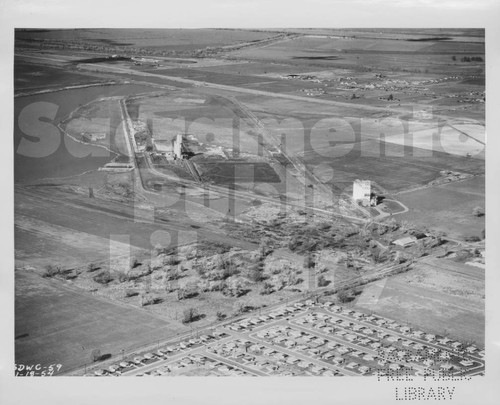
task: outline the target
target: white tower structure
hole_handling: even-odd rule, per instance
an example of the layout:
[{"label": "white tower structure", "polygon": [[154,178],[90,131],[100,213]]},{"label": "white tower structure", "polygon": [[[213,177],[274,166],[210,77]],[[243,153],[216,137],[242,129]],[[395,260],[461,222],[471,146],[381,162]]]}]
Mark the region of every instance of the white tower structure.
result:
[{"label": "white tower structure", "polygon": [[177,135],[173,142],[173,151],[175,156],[179,159],[183,158],[182,157],[182,144],[183,138],[182,134],[177,134]]},{"label": "white tower structure", "polygon": [[368,180],[362,180],[356,179],[353,184],[353,199],[356,201],[361,201],[363,205],[369,205],[371,197],[371,182]]}]

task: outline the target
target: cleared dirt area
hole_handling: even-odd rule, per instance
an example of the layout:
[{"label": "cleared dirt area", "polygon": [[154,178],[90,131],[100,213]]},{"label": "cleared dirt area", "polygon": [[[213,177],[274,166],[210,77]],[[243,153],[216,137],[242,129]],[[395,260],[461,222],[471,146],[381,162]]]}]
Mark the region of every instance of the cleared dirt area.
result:
[{"label": "cleared dirt area", "polygon": [[416,268],[405,273],[386,279],[379,280],[365,287],[362,294],[358,298],[353,306],[397,320],[436,334],[445,335],[464,341],[473,341],[480,346],[484,346],[485,329],[484,312],[484,270],[457,263],[450,265],[448,261],[436,259],[429,263],[419,263]]},{"label": "cleared dirt area", "polygon": [[[413,134],[411,141],[413,145],[417,148],[425,149],[433,151],[447,153],[459,156],[466,156],[484,159],[485,149],[485,127],[481,125],[476,125],[471,124],[467,125],[459,125],[451,127],[447,126],[443,128],[438,132],[435,128],[421,130]],[[404,137],[400,135],[386,137],[386,142],[402,145],[409,143]]]}]

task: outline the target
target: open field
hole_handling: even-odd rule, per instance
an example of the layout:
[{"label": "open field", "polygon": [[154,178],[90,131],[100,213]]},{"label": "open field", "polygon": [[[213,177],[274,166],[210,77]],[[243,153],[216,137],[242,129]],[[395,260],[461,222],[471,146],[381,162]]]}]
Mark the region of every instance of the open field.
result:
[{"label": "open field", "polygon": [[94,29],[87,29],[83,30],[32,30],[26,31],[16,30],[16,40],[20,42],[33,38],[56,41],[69,44],[76,42],[102,47],[141,48],[160,50],[194,50],[211,46],[222,46],[237,43],[264,39],[276,34],[263,32],[242,30],[204,29],[191,30],[187,29],[108,29],[104,30]]},{"label": "open field", "polygon": [[484,190],[485,185],[484,176],[478,176],[467,180],[414,191],[398,195],[398,199],[410,208],[409,212],[402,214],[401,218],[423,226],[440,230],[446,233],[451,237],[462,238],[468,236],[480,236],[482,231],[485,227],[485,217],[477,217],[472,214],[473,209],[478,206],[484,208],[485,199]]},{"label": "open field", "polygon": [[484,29],[480,28],[475,29],[445,28],[421,28],[417,30],[412,28],[286,28],[282,31],[297,33],[307,35],[341,37],[354,38],[390,39],[403,40],[411,40],[428,41],[434,38],[448,38],[447,41],[462,40],[484,43]]},{"label": "open field", "polygon": [[462,43],[415,41],[398,41],[386,39],[360,38],[341,39],[337,38],[321,38],[310,36],[306,36],[279,42],[260,48],[253,48],[235,51],[232,55],[239,58],[254,60],[272,60],[276,62],[292,61],[305,64],[306,62],[320,66],[345,66],[360,70],[371,68],[381,70],[409,70],[419,72],[439,72],[444,68],[450,72],[459,73],[478,69],[467,64],[452,64],[451,56],[456,55],[460,61],[460,55],[484,55],[484,43]]},{"label": "open field", "polygon": [[[47,189],[25,191],[19,190],[16,194],[16,205],[15,216],[21,218],[34,219],[38,222],[45,222],[48,234],[57,233],[54,228],[64,227],[66,232],[81,232],[97,237],[96,241],[104,240],[108,241],[108,245],[101,248],[109,250],[109,244],[114,235],[125,235],[130,238],[130,245],[139,249],[151,250],[158,241],[155,237],[161,229],[160,235],[169,234],[172,238],[166,236],[165,247],[178,242],[187,243],[197,239],[197,234],[201,235],[200,231],[191,233],[187,232],[183,234],[185,239],[178,240],[173,237],[180,231],[179,224],[184,223],[185,230],[189,230],[192,222],[186,214],[182,215],[179,210],[175,221],[167,220],[161,220],[162,216],[159,211],[155,213],[151,206],[142,204],[138,201],[134,204],[109,201],[89,200],[87,196],[64,192],[60,192],[56,189]],[[52,251],[43,251],[44,256],[57,259],[61,264],[74,246],[70,246],[68,250],[63,252],[62,256],[52,255]],[[82,243],[81,248],[86,253],[88,262],[93,260],[93,248]],[[35,232],[43,232],[44,228],[40,226],[32,226],[25,229]],[[21,246],[26,246],[26,255],[36,253],[28,249],[30,245],[18,240]],[[40,261],[39,257],[32,262]]]},{"label": "open field", "polygon": [[148,72],[163,75],[180,77],[203,82],[217,83],[217,84],[237,86],[245,88],[258,89],[275,92],[290,93],[296,92],[299,89],[307,89],[317,87],[313,84],[301,82],[297,83],[293,83],[264,76],[247,75],[243,75],[237,72],[233,73],[222,73],[192,68],[193,69],[179,69],[151,70]]},{"label": "open field", "polygon": [[[425,149],[437,152],[449,153],[458,156],[466,156],[485,159],[485,127],[482,125],[469,124],[467,125],[446,126],[438,132],[433,128],[418,130],[412,134],[411,141],[412,145],[416,148]],[[397,135],[389,136],[385,138],[386,142],[402,145],[409,144],[409,139],[399,134]]]},{"label": "open field", "polygon": [[463,181],[444,184],[441,187],[445,189],[455,190],[455,191],[467,194],[483,197],[485,196],[486,188],[485,180],[484,176],[478,176],[477,178],[469,179]]},{"label": "open field", "polygon": [[[332,148],[331,157],[325,156],[328,152],[323,149],[321,157],[313,151],[308,152],[304,157],[304,161],[314,170],[321,172],[321,170],[333,170],[328,183],[338,187],[343,185],[347,186],[357,178],[369,178],[390,192],[397,192],[425,185],[441,176],[440,171],[445,170],[452,170],[474,174],[484,174],[484,161],[479,159],[472,159],[456,156],[434,151],[429,152],[416,148],[409,148],[397,145],[372,140],[357,144],[350,144]],[[410,203],[407,199],[401,202]],[[320,168],[315,169],[316,165]]]},{"label": "open field", "polygon": [[28,270],[17,270],[15,281],[15,300],[16,322],[15,326],[16,344],[16,364],[39,364],[46,366],[53,364],[62,364],[61,373],[86,363],[91,364],[91,351],[98,348],[102,354],[119,355],[121,349],[127,349],[175,334],[176,330],[169,322],[132,307],[109,302],[66,286],[61,282],[42,278],[37,274]]},{"label": "open field", "polygon": [[94,83],[102,81],[102,79],[78,72],[70,71],[60,68],[56,68],[46,65],[37,65],[21,59],[15,61],[16,68],[14,78],[14,85],[15,91],[30,89],[40,89],[52,87],[61,87],[71,85]]},{"label": "open field", "polygon": [[201,72],[215,72],[222,74],[242,75],[255,76],[274,77],[285,72],[288,74],[297,73],[303,73],[303,67],[296,66],[286,63],[264,62],[257,62],[247,61],[243,62],[239,61],[234,63],[227,63],[227,62],[209,66],[196,67],[196,71]]},{"label": "open field", "polygon": [[279,183],[281,180],[272,167],[266,163],[223,162],[210,164],[207,163],[197,164],[197,166],[200,170],[202,178],[207,181],[212,181],[217,184],[236,184],[241,182],[260,183]]},{"label": "open field", "polygon": [[[484,343],[485,332],[484,319],[484,270],[462,264],[455,263],[449,268],[445,259],[441,264],[440,260],[435,259],[426,263],[420,263],[412,271],[389,278],[377,281],[365,287],[362,294],[358,297],[355,306],[374,313],[392,318],[400,322],[409,324],[436,334],[448,334],[451,338],[474,341],[481,347]],[[461,271],[454,271],[455,267]]]},{"label": "open field", "polygon": [[61,265],[68,268],[78,267],[90,261],[109,264],[111,251],[113,245],[113,254],[119,257],[133,255],[142,251],[125,243],[111,243],[109,238],[99,236],[52,224],[26,216],[17,215],[15,221],[15,236],[16,242],[15,246],[16,264],[21,265],[27,265],[41,267],[48,265]]},{"label": "open field", "polygon": [[268,82],[269,80],[263,77],[258,77],[229,73],[222,73],[206,71],[200,71],[196,69],[181,69],[169,68],[171,69],[159,70],[155,69],[152,73],[159,74],[165,73],[163,74],[170,76],[177,76],[195,80],[232,85],[242,85],[256,83]]}]

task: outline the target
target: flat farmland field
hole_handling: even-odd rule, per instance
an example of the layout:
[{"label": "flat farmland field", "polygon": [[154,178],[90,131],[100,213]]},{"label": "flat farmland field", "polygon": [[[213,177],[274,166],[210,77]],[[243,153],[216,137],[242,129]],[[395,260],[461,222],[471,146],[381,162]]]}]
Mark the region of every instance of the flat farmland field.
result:
[{"label": "flat farmland field", "polygon": [[462,181],[454,182],[442,185],[441,188],[451,190],[462,193],[470,195],[475,195],[481,197],[485,196],[485,176],[478,176],[478,177]]},{"label": "flat farmland field", "polygon": [[407,29],[403,28],[359,28],[355,29],[335,28],[313,28],[295,28],[293,29],[284,29],[284,31],[297,33],[339,37],[366,37],[382,39],[396,39],[400,40],[404,39],[408,40],[410,39],[424,41],[429,41],[429,38],[441,37],[447,37],[449,41],[458,40],[467,40],[473,42],[484,42],[484,29],[448,29],[438,28],[440,29],[428,28],[415,30],[410,28]]},{"label": "flat farmland field", "polygon": [[15,91],[19,90],[48,88],[54,86],[61,87],[70,85],[87,84],[102,81],[102,79],[89,75],[57,68],[46,65],[36,64],[31,63],[20,60],[16,60],[14,74],[14,87]]},{"label": "flat farmland field", "polygon": [[273,92],[275,93],[288,94],[303,95],[309,90],[317,88],[318,84],[310,82],[304,81],[293,81],[269,78],[265,78],[268,79],[261,82],[253,83],[246,84],[241,86],[250,89]]},{"label": "flat farmland field", "polygon": [[[192,86],[188,83],[184,83],[167,79],[160,76],[146,76],[139,74],[123,74],[122,77],[129,80],[133,80],[139,83],[148,83],[152,86],[158,85],[162,86],[166,86],[172,88],[172,89],[177,88],[187,88]],[[151,89],[152,92],[156,89]]]},{"label": "flat farmland field", "polygon": [[175,334],[176,330],[169,322],[128,305],[115,304],[66,286],[61,281],[45,279],[28,270],[17,270],[15,274],[15,364],[39,364],[46,366],[53,364],[62,364],[61,372],[91,363],[91,350],[99,349],[102,355],[110,354],[118,355],[122,349],[127,349],[151,342]]},{"label": "flat farmland field", "polygon": [[158,117],[167,118],[181,118],[188,121],[193,121],[199,119],[218,119],[222,118],[227,119],[232,119],[234,115],[231,110],[215,104],[211,105],[207,103],[207,104],[196,106],[186,106],[187,108],[178,105],[169,109],[155,111],[154,115]]},{"label": "flat farmland field", "polygon": [[32,30],[16,31],[16,41],[29,40],[34,37],[48,40],[55,39],[59,41],[71,43],[75,41],[88,44],[104,46],[116,46],[126,48],[130,47],[134,48],[138,47],[163,50],[190,50],[204,48],[210,46],[222,46],[236,43],[259,40],[274,36],[275,34],[271,33],[254,31],[221,29],[108,29],[104,30],[96,29],[91,29],[49,30]]},{"label": "flat farmland field", "polygon": [[[358,111],[354,107],[348,112],[346,107],[331,107],[293,100],[280,100],[273,104],[265,97],[254,98],[244,97],[242,102],[257,115],[269,133],[284,140],[287,151],[296,155],[324,182],[343,188],[349,187],[356,178],[367,178],[376,182],[390,193],[397,192],[425,185],[439,177],[442,170],[449,170],[473,174],[484,174],[484,154],[479,153],[471,158],[466,157],[466,151],[479,152],[484,146],[473,138],[469,138],[450,128],[437,140],[430,136],[436,130],[432,121],[417,121],[411,116],[392,117],[390,113]],[[484,128],[480,125],[462,125],[458,119],[455,127],[464,131],[465,129],[480,141]],[[450,142],[457,138],[460,145],[451,149],[450,153],[444,152],[442,148],[450,149]],[[410,133],[406,126],[410,126]]]},{"label": "flat farmland field", "polygon": [[348,52],[365,52],[369,51],[373,52],[426,53],[460,52],[479,53],[484,53],[484,43],[452,43],[448,41],[415,41],[373,38],[350,38],[346,39],[338,38],[330,38],[310,36],[304,36],[294,39],[277,42],[264,48],[239,50],[233,53],[240,56],[251,56],[271,54],[278,54],[277,60],[282,55],[291,59],[302,52],[305,55],[311,55],[318,54],[322,52],[326,54]]},{"label": "flat farmland field", "polygon": [[305,90],[317,87],[317,84],[301,81],[289,81],[262,75],[240,74],[237,72],[228,73],[228,72],[221,73],[213,70],[191,69],[172,69],[158,70],[154,69],[150,73],[159,74],[163,74],[166,76],[175,76],[199,81],[245,88],[281,93],[293,93],[300,89]]},{"label": "flat farmland field", "polygon": [[[142,212],[139,202],[128,205],[109,203],[94,205],[81,200],[75,203],[70,200],[78,196],[65,195],[49,189],[41,193],[16,193],[15,223],[21,231],[16,239],[16,248],[22,256],[28,258],[33,255],[32,264],[43,263],[42,258],[49,260],[58,260],[58,263],[64,263],[65,257],[75,257],[85,258],[84,264],[104,257],[109,259],[110,241],[114,235],[125,235],[129,237],[131,252],[142,249],[151,250],[156,242],[155,236],[159,230],[177,235],[178,228],[172,230],[169,225],[161,223],[155,223],[152,216],[151,221],[139,220],[135,217],[136,213],[140,215],[147,215],[148,211]],[[40,245],[29,243],[36,237],[50,240],[48,245],[44,245],[47,249],[40,249]],[[185,213],[178,212],[178,219],[185,217]],[[88,243],[78,243],[84,240]],[[27,237],[26,242],[22,237]],[[51,246],[54,250],[47,248]],[[48,193],[53,193],[53,197]]]},{"label": "flat farmland field", "polygon": [[216,184],[258,183],[278,183],[281,181],[279,177],[272,167],[267,163],[221,162],[215,163],[201,163],[197,164],[197,167],[201,173],[201,177],[205,180],[214,182]]},{"label": "flat farmland field", "polygon": [[484,43],[456,43],[449,41],[409,41],[373,38],[352,38],[346,39],[305,36],[294,39],[277,42],[266,47],[241,49],[232,53],[235,57],[258,61],[271,60],[277,62],[292,62],[296,64],[313,64],[319,66],[351,67],[357,70],[362,70],[371,67],[375,69],[391,69],[407,71],[436,72],[445,70],[449,73],[459,73],[476,70],[478,66],[484,66],[484,63],[477,64],[464,63],[451,63],[451,56],[456,56],[460,61],[460,55],[484,55]]},{"label": "flat farmland field", "polygon": [[[346,119],[354,118],[385,118],[391,116],[391,111],[377,108],[371,111],[363,108],[359,108],[355,103],[349,103],[349,105],[339,104],[330,105],[317,103],[315,99],[311,98],[312,103],[307,100],[302,100],[270,97],[265,95],[260,95],[242,94],[237,97],[239,101],[255,113],[259,118],[278,119],[291,118],[303,122],[303,126],[307,126],[307,122],[314,119],[337,117],[342,117]],[[290,85],[296,86],[303,85],[312,86],[308,83],[298,83],[284,80],[275,85],[291,86]],[[314,87],[319,86],[314,83]],[[302,95],[298,93],[295,95]]]},{"label": "flat farmland field", "polygon": [[283,73],[284,74],[303,73],[305,71],[299,67],[284,63],[262,62],[247,62],[245,63],[233,63],[219,64],[214,66],[196,67],[197,71],[215,72],[223,74],[237,74],[254,76],[257,75],[267,75],[275,73],[279,74]]},{"label": "flat farmland field", "polygon": [[200,81],[207,81],[213,83],[218,83],[228,85],[238,85],[268,81],[270,80],[263,77],[259,77],[247,75],[241,75],[237,73],[222,73],[211,71],[192,69],[188,69],[172,68],[174,69],[157,70],[153,70],[152,73],[159,74],[163,74],[167,76],[176,76],[188,79]]},{"label": "flat farmland field", "polygon": [[[16,264],[33,266],[41,268],[47,265],[58,265],[68,268],[77,268],[88,262],[103,263],[109,264],[110,258],[111,245],[110,240],[103,237],[51,224],[28,217],[17,215],[15,219],[15,250]],[[140,249],[124,244],[118,248],[115,242],[113,246],[115,255],[124,256],[137,253]]]},{"label": "flat farmland field", "polygon": [[451,237],[462,238],[466,236],[480,236],[482,231],[485,227],[485,217],[477,217],[472,214],[473,209],[478,206],[484,208],[485,203],[484,184],[484,176],[478,176],[461,182],[451,183],[435,187],[418,190],[398,195],[397,199],[409,207],[410,211],[399,216],[400,218],[429,227],[436,228],[446,233]]},{"label": "flat farmland field", "polygon": [[416,328],[436,334],[443,334],[462,341],[473,341],[480,346],[484,345],[485,328],[484,313],[484,270],[458,263],[449,264],[437,261],[429,263],[421,263],[414,269],[387,279],[379,280],[364,287],[362,294],[357,299],[354,306],[394,319],[404,324],[409,323]]},{"label": "flat farmland field", "polygon": [[302,159],[313,170],[320,170],[328,168],[333,169],[333,176],[330,183],[334,184],[341,183],[350,183],[357,178],[371,179],[390,192],[397,192],[418,186],[422,186],[440,177],[440,170],[453,170],[476,174],[484,173],[484,161],[479,159],[471,159],[447,154],[440,152],[435,152],[386,143],[375,140],[371,140],[357,144],[346,144],[332,148],[331,157],[327,157],[324,151],[322,156],[314,151],[307,152]]}]

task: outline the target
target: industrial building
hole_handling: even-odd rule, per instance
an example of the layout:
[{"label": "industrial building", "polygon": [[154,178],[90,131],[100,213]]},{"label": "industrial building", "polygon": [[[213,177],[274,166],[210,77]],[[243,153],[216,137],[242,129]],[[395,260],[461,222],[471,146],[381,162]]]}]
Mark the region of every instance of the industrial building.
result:
[{"label": "industrial building", "polygon": [[376,196],[372,193],[371,188],[371,181],[367,180],[362,180],[356,179],[353,184],[353,201],[360,202],[363,206],[376,205]]},{"label": "industrial building", "polygon": [[417,238],[414,236],[407,236],[393,241],[392,244],[403,247],[405,247],[409,246],[413,244],[417,241]]},{"label": "industrial building", "polygon": [[155,151],[159,154],[163,155],[168,159],[182,159],[183,157],[182,151],[183,151],[183,134],[178,134],[170,141],[154,139],[153,142]]}]

